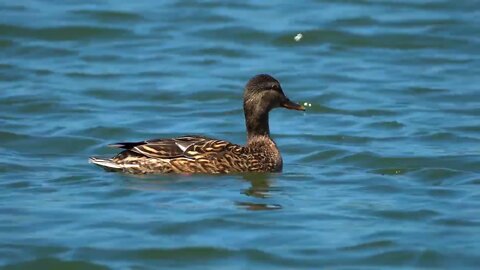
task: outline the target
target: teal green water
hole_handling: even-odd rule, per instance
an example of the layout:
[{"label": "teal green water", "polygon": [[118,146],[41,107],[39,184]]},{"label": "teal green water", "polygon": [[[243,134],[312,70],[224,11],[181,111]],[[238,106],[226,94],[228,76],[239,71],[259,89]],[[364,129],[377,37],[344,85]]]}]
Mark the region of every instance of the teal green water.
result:
[{"label": "teal green water", "polygon": [[[1,1],[0,7],[0,268],[9,269],[477,269],[480,264],[480,8],[477,1],[297,1],[288,3],[279,1],[56,1]],[[138,177],[106,172],[86,162],[90,155],[114,155],[116,150],[105,147],[109,143],[196,133],[242,143],[246,142],[242,109],[242,87],[252,75],[266,72],[278,78],[291,100],[313,103],[306,113],[276,109],[270,116],[271,130],[284,158],[284,173],[267,175],[184,176],[165,175]],[[303,38],[297,42],[292,37],[303,32]]]}]

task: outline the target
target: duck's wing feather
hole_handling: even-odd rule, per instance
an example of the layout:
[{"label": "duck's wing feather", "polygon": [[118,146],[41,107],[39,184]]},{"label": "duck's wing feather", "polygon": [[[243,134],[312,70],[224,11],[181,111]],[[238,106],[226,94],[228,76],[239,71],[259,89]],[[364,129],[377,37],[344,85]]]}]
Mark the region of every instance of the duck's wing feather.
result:
[{"label": "duck's wing feather", "polygon": [[182,137],[167,139],[157,139],[138,142],[134,142],[116,143],[109,146],[114,147],[123,148],[148,157],[155,158],[169,159],[181,157],[192,158],[197,158],[206,154],[223,152],[226,151],[240,151],[242,147],[238,145],[226,141],[200,136],[184,136]]}]

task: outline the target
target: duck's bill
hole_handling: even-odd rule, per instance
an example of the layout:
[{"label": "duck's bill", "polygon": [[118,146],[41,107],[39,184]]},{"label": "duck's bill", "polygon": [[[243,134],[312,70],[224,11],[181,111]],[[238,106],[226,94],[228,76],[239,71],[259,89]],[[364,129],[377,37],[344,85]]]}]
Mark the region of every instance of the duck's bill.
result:
[{"label": "duck's bill", "polygon": [[299,104],[293,102],[289,100],[285,100],[280,106],[288,109],[295,110],[305,111],[305,107]]}]

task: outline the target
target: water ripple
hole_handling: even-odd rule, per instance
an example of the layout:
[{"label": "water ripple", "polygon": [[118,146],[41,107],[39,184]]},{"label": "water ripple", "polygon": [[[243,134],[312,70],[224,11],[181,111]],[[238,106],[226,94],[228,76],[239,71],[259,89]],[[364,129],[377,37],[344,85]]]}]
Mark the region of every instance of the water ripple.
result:
[{"label": "water ripple", "polygon": [[18,38],[33,38],[50,41],[77,40],[100,39],[127,38],[125,37],[132,35],[132,33],[126,29],[116,28],[111,28],[87,26],[71,26],[57,27],[31,28],[12,25],[0,24],[0,31],[6,36]]}]

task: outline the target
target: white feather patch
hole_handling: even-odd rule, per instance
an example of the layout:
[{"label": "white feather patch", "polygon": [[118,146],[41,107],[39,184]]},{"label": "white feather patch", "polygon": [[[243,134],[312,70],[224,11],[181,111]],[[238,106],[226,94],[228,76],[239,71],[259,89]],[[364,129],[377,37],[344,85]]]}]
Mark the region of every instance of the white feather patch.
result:
[{"label": "white feather patch", "polygon": [[186,145],[182,145],[181,143],[177,142],[174,143],[179,147],[182,152],[185,152],[187,148],[188,149],[192,144],[193,146],[193,143]]}]

